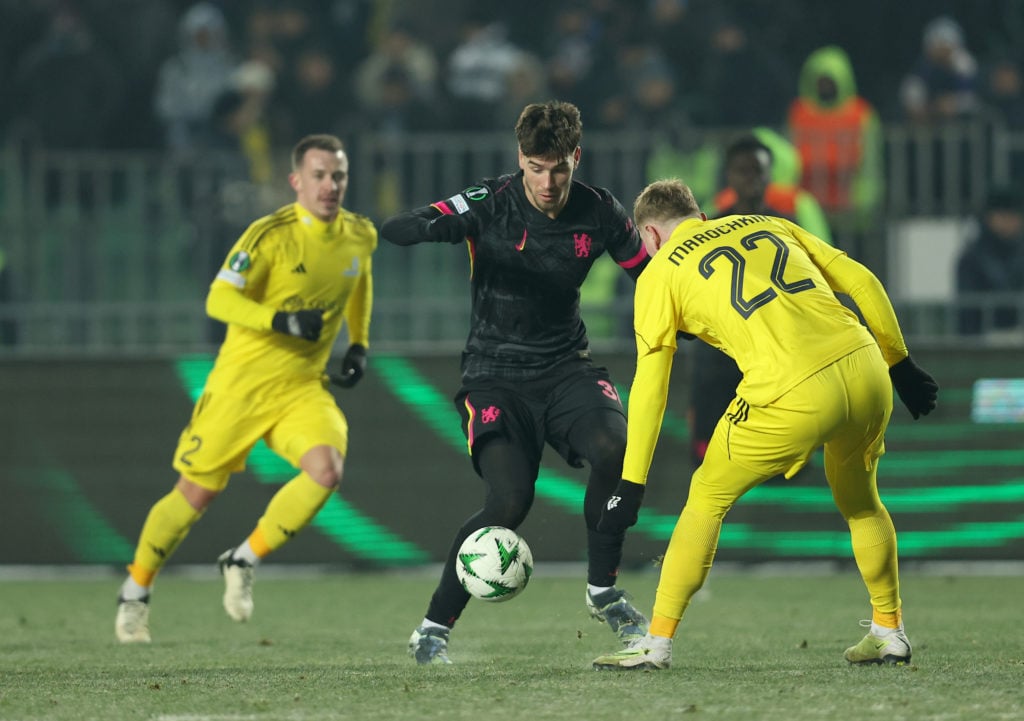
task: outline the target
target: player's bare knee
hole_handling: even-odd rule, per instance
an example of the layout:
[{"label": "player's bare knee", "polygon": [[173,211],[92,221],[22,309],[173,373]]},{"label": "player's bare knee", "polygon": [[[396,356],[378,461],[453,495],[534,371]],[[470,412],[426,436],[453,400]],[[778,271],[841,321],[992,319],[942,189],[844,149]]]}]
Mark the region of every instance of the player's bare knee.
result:
[{"label": "player's bare knee", "polygon": [[300,462],[301,469],[317,484],[332,490],[340,486],[344,464],[344,458],[339,450],[330,446],[322,445],[311,449],[305,453]]},{"label": "player's bare knee", "polygon": [[195,510],[202,511],[219,495],[219,492],[204,487],[195,482],[183,475],[180,475],[176,483],[175,487]]},{"label": "player's bare knee", "polygon": [[314,470],[313,472],[307,472],[310,477],[319,485],[332,490],[340,486],[342,477],[342,469],[341,465],[328,465]]}]

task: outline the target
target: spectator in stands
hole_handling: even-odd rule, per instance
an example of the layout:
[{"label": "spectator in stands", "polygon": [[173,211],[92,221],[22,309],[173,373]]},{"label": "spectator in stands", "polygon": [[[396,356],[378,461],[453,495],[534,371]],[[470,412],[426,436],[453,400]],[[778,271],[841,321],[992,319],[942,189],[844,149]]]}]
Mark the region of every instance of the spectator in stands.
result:
[{"label": "spectator in stands", "polygon": [[388,99],[384,97],[386,75],[392,80],[397,77],[394,70],[401,72],[407,86],[416,101],[423,103],[433,103],[436,98],[438,63],[434,50],[427,44],[418,40],[411,27],[400,21],[386,32],[379,45],[359,66],[355,72],[356,99],[363,109],[373,111],[388,103]]},{"label": "spectator in stands", "polygon": [[701,133],[685,113],[676,113],[672,123],[667,123],[653,134],[651,149],[646,164],[646,177],[649,182],[672,178],[685,178],[695,197],[703,207],[710,206],[720,186],[722,158],[722,149],[719,143]]},{"label": "spectator in stands", "polygon": [[[996,56],[988,65],[985,71],[983,87],[983,100],[987,114],[995,122],[1004,124],[1007,130],[1017,133],[1024,131],[1024,73],[1018,59],[1009,53]],[[1024,182],[1024,149],[1016,148],[1009,153],[1010,177],[1017,182]]]},{"label": "spectator in stands", "polygon": [[517,61],[510,70],[506,80],[506,91],[496,109],[497,117],[509,117],[514,115],[527,105],[546,101],[552,96],[549,88],[544,64],[538,56],[527,52],[519,54]]},{"label": "spectator in stands", "polygon": [[213,107],[218,97],[229,88],[233,72],[237,64],[229,50],[225,20],[220,10],[210,2],[200,2],[189,8],[179,23],[179,51],[161,65],[156,88],[155,101],[156,112],[165,129],[165,140],[167,147],[173,150],[189,150],[202,145],[204,137],[210,132]]},{"label": "spectator in stands", "polygon": [[965,46],[961,26],[951,18],[943,16],[934,19],[925,26],[922,41],[922,54],[900,88],[900,100],[907,118],[916,123],[938,123],[975,116],[980,106],[977,62]]},{"label": "spectator in stands", "polygon": [[95,34],[98,43],[108,50],[124,81],[124,101],[113,123],[113,130],[106,146],[127,149],[156,148],[162,145],[161,128],[153,109],[153,90],[161,62],[176,51],[176,36],[167,30],[175,26],[180,14],[173,0],[117,1],[107,0],[103,2],[76,2]]},{"label": "spectator in stands", "polygon": [[[826,242],[832,245],[832,233],[825,213],[815,197],[799,185],[802,173],[802,164],[796,148],[782,135],[768,127],[761,126],[753,129],[751,136],[737,140],[732,147],[734,152],[738,152],[737,148],[755,148],[762,145],[770,153],[767,159],[759,152],[755,153],[758,164],[762,164],[766,159],[769,179],[760,202],[777,212],[767,213],[788,218]],[[734,212],[740,200],[737,190],[741,182],[729,182],[728,152],[726,166],[726,186],[715,196],[714,203],[715,214],[719,216]],[[749,206],[749,202],[740,204]]]},{"label": "spectator in stands", "polygon": [[94,33],[77,10],[67,4],[57,7],[42,38],[21,57],[14,68],[13,87],[13,102],[18,130],[47,148],[62,149],[92,149],[106,146],[111,142],[116,121],[121,113],[124,99],[124,77],[111,54],[96,43]]},{"label": "spectator in stands", "polygon": [[786,101],[793,83],[793,73],[775,48],[770,49],[760,44],[756,33],[752,33],[740,22],[727,16],[721,16],[714,21],[707,41],[708,45],[698,78],[698,91],[693,103],[694,120],[702,126],[727,127],[748,127],[765,124],[775,124],[785,113]]},{"label": "spectator in stands", "polygon": [[878,115],[872,104],[858,94],[852,66],[846,52],[837,46],[827,46],[814,51],[805,62],[799,77],[799,95],[789,107],[788,127],[803,164],[801,186],[812,193],[823,206],[832,224],[860,229],[873,223],[883,200],[884,180],[882,133]]},{"label": "spectator in stands", "polygon": [[603,96],[607,77],[614,72],[614,51],[607,46],[607,30],[601,20],[584,2],[570,2],[561,6],[555,15],[548,35],[545,40],[544,59],[548,81],[554,96],[574,101],[585,117],[597,117],[597,101]]},{"label": "spectator in stands", "polygon": [[[697,90],[695,80],[701,76],[708,56],[707,47],[708,20],[706,11],[691,0],[648,0],[646,13],[641,22],[639,32],[653,41],[664,54],[671,67],[678,69],[686,69],[685,77],[679,77],[680,84],[689,92]],[[770,118],[773,122],[780,116],[781,112]]]},{"label": "spectator in stands", "polygon": [[322,131],[335,132],[344,127],[343,110],[346,106],[351,110],[353,105],[346,92],[341,74],[331,52],[315,43],[301,50],[292,63],[282,64],[282,70],[285,74],[275,94],[273,109],[277,120],[275,124],[275,136],[279,138],[294,136],[302,137]]},{"label": "spectator in stands", "polygon": [[1024,130],[1024,74],[1018,61],[1012,55],[999,55],[989,63],[985,73],[983,89],[984,102],[987,109],[995,118],[1004,123],[1011,130]]},{"label": "spectator in stands", "polygon": [[[403,65],[393,65],[379,78],[380,86],[376,92],[378,98],[372,107],[360,109],[357,114],[358,122],[355,126],[362,130],[376,133],[383,138],[399,143],[411,133],[445,130],[447,116],[441,111],[440,106],[427,101],[416,92],[415,84]],[[373,157],[374,171],[371,181],[375,192],[375,212],[382,216],[393,215],[407,205],[417,178],[414,161],[410,154],[399,152],[379,153]]]},{"label": "spectator in stands", "polygon": [[470,130],[487,130],[496,128],[505,119],[497,117],[497,110],[508,88],[508,78],[520,64],[522,54],[526,52],[508,40],[503,26],[490,20],[488,14],[478,10],[469,10],[462,19],[462,40],[452,51],[447,64],[447,90],[452,102],[451,113],[452,124],[455,129]]},{"label": "spectator in stands", "polygon": [[956,270],[957,291],[962,302],[959,319],[960,332],[967,334],[989,333],[1024,332],[1024,315],[1021,311],[1024,306],[1024,194],[1019,187],[1002,187],[994,189],[989,195],[983,211],[978,219],[976,235],[965,248],[958,260]]},{"label": "spectator in stands", "polygon": [[374,105],[365,109],[364,119],[365,127],[378,132],[399,135],[412,132],[434,131],[442,129],[441,115],[437,107],[417,91],[417,84],[404,66],[396,65],[386,69],[379,79],[378,98]]},{"label": "spectator in stands", "polygon": [[674,75],[670,66],[660,49],[643,41],[626,39],[617,46],[615,57],[615,72],[604,81],[610,90],[599,109],[598,124],[607,129],[633,129],[650,130],[656,128],[671,116],[671,111],[677,100]]}]

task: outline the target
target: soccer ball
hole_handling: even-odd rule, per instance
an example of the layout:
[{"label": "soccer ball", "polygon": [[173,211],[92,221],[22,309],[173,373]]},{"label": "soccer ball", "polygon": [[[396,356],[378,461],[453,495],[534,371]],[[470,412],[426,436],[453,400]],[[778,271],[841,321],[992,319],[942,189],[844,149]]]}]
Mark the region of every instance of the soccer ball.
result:
[{"label": "soccer ball", "polygon": [[531,552],[526,542],[515,532],[507,528],[498,526],[488,526],[473,532],[462,544],[459,550],[456,565],[456,573],[462,585],[473,597],[487,601],[507,601],[524,591],[533,571],[533,561]]}]

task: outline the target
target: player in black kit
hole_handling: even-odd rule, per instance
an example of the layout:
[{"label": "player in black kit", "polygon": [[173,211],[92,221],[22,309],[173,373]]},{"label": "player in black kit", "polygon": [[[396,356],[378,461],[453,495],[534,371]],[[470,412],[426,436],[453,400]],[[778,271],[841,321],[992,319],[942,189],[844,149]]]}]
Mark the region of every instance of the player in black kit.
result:
[{"label": "player in black kit", "polygon": [[532,505],[543,445],[547,442],[573,467],[591,466],[584,503],[589,564],[586,602],[592,616],[610,626],[624,643],[646,633],[648,621],[615,585],[625,535],[597,531],[601,507],[619,482],[626,439],[626,420],[620,399],[606,369],[593,364],[579,307],[580,287],[595,260],[606,250],[635,281],[649,260],[630,218],[609,191],[572,180],[580,159],[581,120],[578,108],[567,102],[527,105],[515,125],[520,172],[482,181],[442,201],[395,216],[384,223],[379,235],[398,246],[425,242],[468,243],[471,261],[472,325],[462,359],[462,386],[455,398],[475,469],[486,485],[484,506],[457,531],[423,623],[413,633],[408,648],[418,663],[450,663],[447,652],[448,634],[470,599],[454,572],[457,552],[464,539],[475,530],[490,525],[518,528]]}]

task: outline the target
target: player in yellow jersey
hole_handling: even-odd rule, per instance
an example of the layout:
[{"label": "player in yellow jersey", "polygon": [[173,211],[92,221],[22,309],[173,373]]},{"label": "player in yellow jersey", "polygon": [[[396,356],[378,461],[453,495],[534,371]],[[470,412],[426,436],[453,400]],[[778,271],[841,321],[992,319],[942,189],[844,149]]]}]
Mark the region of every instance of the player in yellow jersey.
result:
[{"label": "player in yellow jersey", "polygon": [[247,456],[260,438],[301,472],[274,495],[249,537],[219,557],[219,566],[225,580],[224,607],[231,619],[246,622],[253,612],[252,586],[253,570],[260,560],[289,540],[313,518],[341,481],[348,437],[346,420],[327,388],[325,367],[344,321],[350,346],[330,380],[346,388],[356,384],[365,371],[372,300],[372,256],[377,244],[377,231],[368,219],[341,208],[347,186],[349,163],[341,141],[332,135],[310,135],[299,141],[293,150],[290,180],[297,201],[253,223],[235,244],[213,282],[207,298],[207,314],[228,324],[227,335],[190,421],[182,433],[172,463],[180,475],[172,491],[153,506],[144,523],[129,573],[120,590],[115,629],[120,642],[149,642],[149,601],[155,576],[213,499],[226,487],[230,474],[244,469]]},{"label": "player in yellow jersey", "polygon": [[[692,475],[689,495],[670,540],[659,580],[649,634],[625,649],[595,659],[594,668],[668,668],[673,636],[691,598],[702,587],[712,564],[724,516],[744,493],[775,474],[795,475],[818,446],[825,445],[825,472],[836,504],[849,526],[855,560],[870,596],[873,613],[870,632],[844,655],[850,663],[909,663],[912,649],[902,627],[895,528],[877,492],[876,471],[891,410],[893,385],[915,419],[936,407],[938,384],[911,359],[889,299],[877,278],[866,268],[788,220],[760,215],[733,215],[708,221],[687,186],[674,179],[651,183],[634,202],[634,220],[652,260],[637,283],[634,325],[637,347],[637,368],[629,399],[627,445],[621,482],[602,510],[601,526],[609,532],[635,524],[666,406],[670,373],[679,332],[691,333],[735,358],[743,374],[736,396],[714,430],[703,462]],[[863,312],[871,333],[835,298],[835,291],[849,294]]]}]

